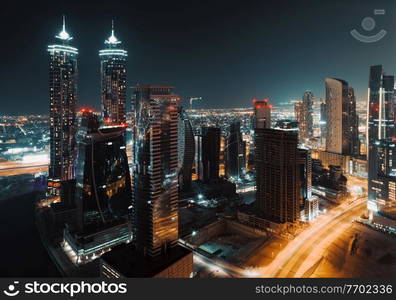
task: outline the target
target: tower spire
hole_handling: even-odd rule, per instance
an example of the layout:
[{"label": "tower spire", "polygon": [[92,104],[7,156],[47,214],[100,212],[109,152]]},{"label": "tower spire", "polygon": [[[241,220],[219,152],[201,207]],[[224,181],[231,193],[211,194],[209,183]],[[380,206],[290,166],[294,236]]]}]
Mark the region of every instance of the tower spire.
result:
[{"label": "tower spire", "polygon": [[74,39],[67,33],[65,23],[65,15],[63,15],[62,20],[62,31],[56,36],[55,37],[64,41],[68,41],[72,39]]},{"label": "tower spire", "polygon": [[105,39],[105,44],[114,45],[120,44],[122,42],[120,41],[115,37],[114,32],[114,20],[112,20],[111,35],[106,41]]}]

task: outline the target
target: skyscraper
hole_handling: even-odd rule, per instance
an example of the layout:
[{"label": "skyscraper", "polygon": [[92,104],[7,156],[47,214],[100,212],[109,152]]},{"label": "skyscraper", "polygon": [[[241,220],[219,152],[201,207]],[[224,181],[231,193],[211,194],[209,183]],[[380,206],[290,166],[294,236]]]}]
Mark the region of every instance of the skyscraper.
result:
[{"label": "skyscraper", "polygon": [[229,128],[229,134],[227,138],[225,153],[226,153],[226,172],[227,176],[236,178],[240,177],[244,168],[246,149],[245,151],[246,146],[242,138],[240,127],[240,122],[232,122]]},{"label": "skyscraper", "polygon": [[190,190],[191,186],[192,176],[192,170],[194,162],[195,154],[195,145],[194,132],[191,123],[186,114],[182,109],[180,109],[179,116],[179,125],[178,127],[179,131],[178,135],[179,137],[178,141],[179,165],[180,170],[179,173],[179,189],[184,192]]},{"label": "skyscraper", "polygon": [[301,122],[299,122],[299,136],[302,142],[313,137],[313,108],[314,96],[312,92],[310,91],[305,91],[303,97],[301,104]]},{"label": "skyscraper", "polygon": [[101,62],[101,91],[102,115],[104,122],[109,125],[120,125],[126,123],[126,64],[127,52],[119,47],[120,41],[114,36],[114,28],[112,25],[111,35],[105,42],[107,49],[100,50],[99,54]]},{"label": "skyscraper", "polygon": [[202,159],[203,179],[204,182],[216,181],[219,177],[220,152],[220,140],[221,132],[220,128],[214,127],[202,127],[202,140],[201,144],[202,150],[201,155]]},{"label": "skyscraper", "polygon": [[132,237],[128,207],[132,205],[132,197],[130,175],[124,137],[125,126],[109,126],[99,127],[99,119],[90,109],[81,109],[79,118],[77,135],[78,145],[77,150],[75,204],[75,222],[68,222],[64,234],[64,243],[71,248],[77,258],[77,263],[87,261],[90,257],[94,258],[100,253],[118,244],[131,241]]},{"label": "skyscraper", "polygon": [[369,84],[367,110],[367,135],[368,179],[368,207],[371,212],[381,211],[382,207],[386,205],[388,199],[383,195],[387,195],[385,188],[386,183],[383,179],[381,168],[382,164],[379,159],[379,148],[383,142],[392,139],[394,135],[394,76],[385,75],[382,65],[377,65],[370,68]]},{"label": "skyscraper", "polygon": [[357,147],[358,140],[356,124],[357,119],[356,112],[356,104],[353,89],[348,87],[348,83],[344,80],[332,78],[325,78],[326,94],[326,120],[327,124],[325,133],[326,137],[326,151],[346,155],[356,155],[355,151]]},{"label": "skyscraper", "polygon": [[139,252],[150,257],[156,257],[166,253],[177,244],[178,238],[178,109],[179,97],[172,93],[173,88],[168,86],[148,86],[136,86],[133,90],[134,121],[133,128],[134,147],[133,152],[133,213],[136,244]]},{"label": "skyscraper", "polygon": [[253,129],[260,128],[271,128],[271,115],[272,105],[269,104],[269,100],[268,99],[260,100],[253,99],[253,106],[254,110],[253,119],[252,121],[253,125],[252,124]]},{"label": "skyscraper", "polygon": [[395,192],[396,186],[396,142],[392,141],[389,139],[384,139],[375,142],[375,150],[377,154],[377,166],[378,170],[377,175],[377,179],[371,182],[372,188],[376,193],[376,205],[372,205],[374,211],[379,211],[383,215],[390,217],[394,219],[396,216],[396,196]]},{"label": "skyscraper", "polygon": [[304,123],[303,112],[303,104],[301,101],[297,101],[294,105],[294,112],[296,120],[298,123],[299,134],[299,138],[301,138],[302,127]]},{"label": "skyscraper", "polygon": [[75,140],[76,126],[77,80],[78,73],[77,62],[78,49],[70,45],[72,38],[66,30],[65,25],[65,20],[63,17],[63,27],[61,32],[55,37],[57,42],[48,46],[49,58],[49,86],[50,108],[50,158],[48,182],[49,194],[55,195],[59,195],[62,182],[73,180],[75,176],[74,169],[76,141]]},{"label": "skyscraper", "polygon": [[359,128],[359,121],[358,116],[356,110],[356,99],[353,87],[349,87],[348,90],[348,104],[347,111],[349,123],[350,139],[351,142],[349,152],[351,155],[356,157],[360,155],[360,151]]},{"label": "skyscraper", "polygon": [[255,163],[257,188],[256,195],[256,208],[257,214],[265,219],[278,223],[293,222],[297,221],[300,216],[300,210],[301,200],[299,196],[297,185],[299,184],[299,167],[298,136],[296,131],[276,129],[259,129],[256,129]]},{"label": "skyscraper", "polygon": [[325,146],[326,130],[327,123],[326,116],[326,110],[327,112],[326,103],[322,100],[324,99],[321,99],[320,110],[320,121],[321,139],[321,146],[323,147]]}]

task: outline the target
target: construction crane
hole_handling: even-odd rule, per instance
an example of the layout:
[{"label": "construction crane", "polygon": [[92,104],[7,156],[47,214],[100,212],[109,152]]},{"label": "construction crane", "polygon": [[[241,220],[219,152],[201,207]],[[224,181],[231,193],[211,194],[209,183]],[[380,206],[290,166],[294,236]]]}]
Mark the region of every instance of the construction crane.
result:
[{"label": "construction crane", "polygon": [[190,106],[190,111],[192,108],[193,101],[200,100],[202,100],[202,97],[190,97],[189,100]]}]

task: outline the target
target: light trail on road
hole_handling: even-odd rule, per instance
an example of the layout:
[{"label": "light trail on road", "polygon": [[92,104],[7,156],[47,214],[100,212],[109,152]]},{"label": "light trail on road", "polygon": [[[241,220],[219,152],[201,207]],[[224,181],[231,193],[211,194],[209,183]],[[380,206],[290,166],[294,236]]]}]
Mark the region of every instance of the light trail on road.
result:
[{"label": "light trail on road", "polygon": [[[285,269],[281,274],[283,275],[286,269],[286,265],[290,260],[299,255],[299,251],[301,251],[302,247],[311,243],[313,246],[311,250],[316,252],[319,256],[321,252],[316,247],[314,243],[318,237],[326,237],[334,224],[333,223],[337,224],[337,220],[342,219],[343,216],[350,211],[354,212],[354,208],[358,208],[360,213],[360,208],[364,207],[366,202],[365,197],[361,197],[350,203],[345,203],[332,210],[325,215],[320,216],[316,221],[312,223],[310,227],[299,234],[296,238],[289,242],[283,250],[279,252],[272,262],[267,266],[250,270],[245,275],[253,274],[256,277],[276,277],[280,270]],[[305,257],[304,261],[301,262],[302,265],[307,257]],[[315,262],[313,260],[311,267]]]}]

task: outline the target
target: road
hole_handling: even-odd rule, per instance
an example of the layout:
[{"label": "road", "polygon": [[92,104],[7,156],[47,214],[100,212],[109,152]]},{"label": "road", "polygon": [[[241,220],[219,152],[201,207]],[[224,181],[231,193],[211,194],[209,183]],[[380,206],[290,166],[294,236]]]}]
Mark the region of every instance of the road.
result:
[{"label": "road", "polygon": [[362,214],[366,208],[366,197],[360,197],[352,202],[344,203],[330,211],[325,215],[320,216],[312,225],[297,236],[294,240],[290,241],[287,245],[274,259],[268,266],[256,269],[255,272],[257,277],[303,277],[305,273],[321,259],[328,245],[342,232],[349,226],[354,219]]},{"label": "road", "polygon": [[26,174],[33,174],[43,172],[47,172],[48,170],[48,163],[43,162],[27,163],[19,162],[7,161],[5,162],[0,162],[0,176],[8,176]]}]

